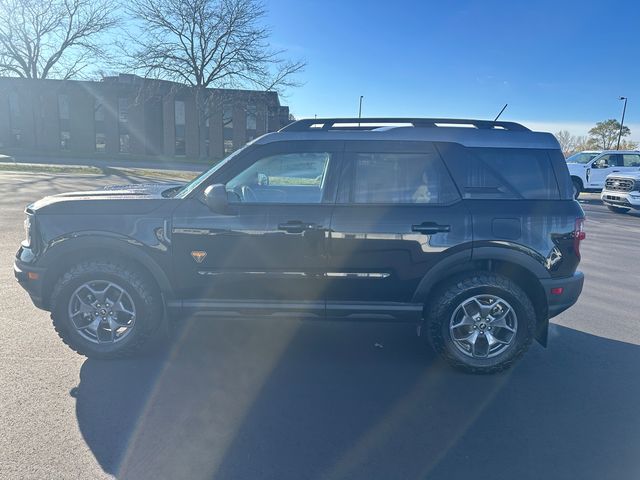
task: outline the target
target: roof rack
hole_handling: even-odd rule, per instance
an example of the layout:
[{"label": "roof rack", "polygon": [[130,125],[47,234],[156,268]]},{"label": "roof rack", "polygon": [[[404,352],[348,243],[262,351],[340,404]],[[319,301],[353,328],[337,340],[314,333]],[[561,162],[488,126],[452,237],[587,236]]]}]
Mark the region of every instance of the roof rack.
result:
[{"label": "roof rack", "polygon": [[338,130],[372,130],[386,126],[405,126],[409,125],[420,128],[442,128],[460,126],[466,126],[479,129],[495,129],[513,131],[531,131],[520,124],[513,122],[482,120],[438,118],[393,118],[375,117],[373,118],[329,118],[303,119],[295,121],[281,129],[280,132],[296,132]]}]

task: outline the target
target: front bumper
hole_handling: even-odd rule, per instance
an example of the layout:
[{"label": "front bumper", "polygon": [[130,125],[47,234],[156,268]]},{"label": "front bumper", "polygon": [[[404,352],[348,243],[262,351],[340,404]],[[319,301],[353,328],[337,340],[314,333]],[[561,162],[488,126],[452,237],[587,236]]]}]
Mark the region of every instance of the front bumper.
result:
[{"label": "front bumper", "polygon": [[601,194],[601,200],[606,205],[624,208],[639,209],[640,211],[640,192],[626,192],[603,190]]},{"label": "front bumper", "polygon": [[[569,277],[554,279],[542,279],[540,280],[546,294],[548,307],[548,318],[553,318],[566,310],[576,303],[582,291],[584,282],[584,274],[578,271],[573,276]],[[563,293],[552,293],[552,291],[559,291],[560,288]]]},{"label": "front bumper", "polygon": [[16,256],[13,267],[15,276],[19,284],[26,290],[35,306],[41,309],[47,309],[44,296],[44,281],[43,283],[45,269],[41,268],[35,267],[21,259],[25,256],[25,248],[21,247]]}]

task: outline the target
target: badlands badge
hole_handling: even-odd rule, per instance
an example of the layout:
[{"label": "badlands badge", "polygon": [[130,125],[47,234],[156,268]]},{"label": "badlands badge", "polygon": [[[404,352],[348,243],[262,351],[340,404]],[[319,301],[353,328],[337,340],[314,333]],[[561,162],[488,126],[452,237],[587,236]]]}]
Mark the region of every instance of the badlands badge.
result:
[{"label": "badlands badge", "polygon": [[203,261],[207,255],[208,254],[204,251],[192,251],[191,254],[192,258],[199,264],[203,262]]}]

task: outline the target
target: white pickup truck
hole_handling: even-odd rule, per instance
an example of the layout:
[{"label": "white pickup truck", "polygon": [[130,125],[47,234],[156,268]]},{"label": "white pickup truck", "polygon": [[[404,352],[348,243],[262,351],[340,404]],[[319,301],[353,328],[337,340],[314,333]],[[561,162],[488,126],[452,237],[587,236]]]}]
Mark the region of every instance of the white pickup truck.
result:
[{"label": "white pickup truck", "polygon": [[627,213],[631,208],[640,210],[640,171],[633,173],[628,173],[624,174],[616,173],[610,175],[606,178],[605,185],[601,194],[601,199],[606,206],[612,211],[618,213]]},{"label": "white pickup truck", "polygon": [[622,151],[614,150],[612,151],[604,151],[591,157],[594,152],[589,152],[590,155],[574,156],[567,158],[567,164],[573,184],[575,199],[582,191],[600,191],[604,188],[605,180],[609,174],[626,173],[640,173],[640,151]]}]

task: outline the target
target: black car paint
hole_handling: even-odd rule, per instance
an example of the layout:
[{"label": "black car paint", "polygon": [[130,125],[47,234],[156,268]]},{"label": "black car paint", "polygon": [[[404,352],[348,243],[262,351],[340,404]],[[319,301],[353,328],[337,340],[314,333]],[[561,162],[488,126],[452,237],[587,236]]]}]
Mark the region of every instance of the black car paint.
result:
[{"label": "black car paint", "polygon": [[[201,198],[205,185],[226,182],[233,174],[263,155],[290,147],[298,142],[277,142],[263,146],[250,146],[230,164],[224,166],[185,199],[165,197],[161,194],[173,185],[142,185],[92,192],[81,192],[48,197],[28,207],[28,212],[36,217],[34,246],[21,246],[16,259],[16,276],[40,308],[50,308],[49,295],[60,268],[88,252],[132,258],[150,271],[162,290],[168,307],[174,312],[277,314],[296,313],[320,318],[421,320],[424,301],[440,279],[474,261],[502,261],[526,270],[537,279],[547,301],[541,323],[574,303],[582,288],[582,275],[575,273],[579,258],[572,245],[576,218],[584,216],[579,204],[572,200],[534,201],[460,200],[450,205],[426,206],[353,205],[338,193],[339,180],[347,174],[342,157],[344,142],[300,142],[296,147],[305,151],[332,151],[335,157],[322,205],[235,204],[226,214],[212,213]],[[571,299],[550,298],[548,285],[567,286]],[[413,231],[414,225],[445,225],[449,230],[425,234]],[[208,253],[201,264],[196,262],[190,253],[199,250]],[[35,282],[25,278],[28,270],[42,273]]]}]

